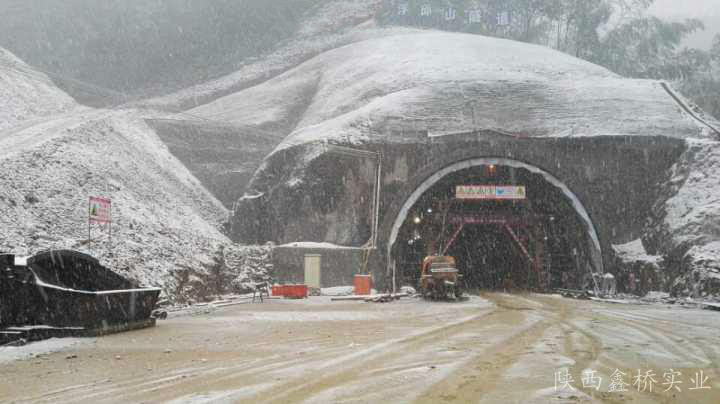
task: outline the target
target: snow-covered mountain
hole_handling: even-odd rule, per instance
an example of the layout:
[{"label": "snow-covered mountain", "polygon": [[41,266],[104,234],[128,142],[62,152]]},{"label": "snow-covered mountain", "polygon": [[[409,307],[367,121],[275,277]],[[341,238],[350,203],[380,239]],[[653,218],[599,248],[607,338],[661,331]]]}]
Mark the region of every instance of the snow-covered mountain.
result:
[{"label": "snow-covered mountain", "polygon": [[[677,164],[673,183],[667,185],[667,199],[655,202],[657,215],[646,239],[655,243],[653,253],[684,259],[690,263],[682,269],[699,268],[704,277],[720,276],[720,255],[715,254],[720,237],[713,222],[720,214],[715,189],[720,177],[716,171],[719,125],[661,82],[623,78],[603,68],[545,47],[474,35],[411,29],[380,29],[368,27],[346,44],[332,48],[281,74],[256,85],[193,108],[188,113],[198,117],[226,122],[234,125],[271,128],[285,139],[277,145],[276,151],[311,142],[361,144],[368,141],[404,142],[403,131],[426,130],[431,137],[483,130],[493,130],[518,136],[546,137],[629,136],[662,136],[686,140],[689,149]],[[274,163],[269,159],[255,176],[261,184],[257,191],[290,187],[301,179],[270,185],[268,178],[286,179],[294,174],[276,176],[278,172],[303,174],[303,167],[289,165],[281,157]],[[297,164],[306,164],[319,153],[311,154]]]},{"label": "snow-covered mountain", "polygon": [[[171,119],[151,121],[151,125],[178,158],[201,180],[207,188],[229,208],[242,196],[246,185],[262,161],[292,129],[296,123],[293,116],[271,122],[239,124],[211,112],[201,117],[188,110],[197,106],[209,103],[221,97],[258,85],[295,67],[322,52],[382,34],[382,30],[373,29],[374,25],[372,18],[382,5],[382,0],[332,0],[323,2],[319,7],[308,11],[292,38],[267,51],[264,55],[247,60],[237,71],[222,77],[164,96],[133,103],[137,107],[158,110],[180,112]],[[304,102],[310,100],[296,99],[296,105],[302,110]],[[253,106],[256,110],[264,106]]]},{"label": "snow-covered mountain", "polygon": [[[220,230],[228,212],[168,149],[144,120],[145,114],[136,110],[111,111],[76,107],[72,100],[40,75],[18,61],[5,57],[22,67],[23,73],[18,75],[13,68],[0,66],[0,77],[8,82],[0,86],[3,101],[10,102],[8,109],[2,108],[4,129],[0,136],[0,251],[27,254],[50,248],[70,248],[90,253],[115,270],[146,285],[172,287],[172,272],[180,266],[202,268],[222,245],[230,244]],[[93,224],[91,241],[88,241],[88,199],[91,195],[112,198],[112,243],[106,229]]]},{"label": "snow-covered mountain", "polygon": [[661,133],[679,137],[706,137],[703,127],[686,115],[657,81],[625,79],[603,68],[545,47],[476,35],[409,29],[380,29],[366,39],[330,50],[273,79],[190,110],[191,115],[243,125],[263,125],[274,127],[287,136],[279,148],[317,140],[339,139],[354,142],[408,128],[426,130],[432,135],[488,129],[529,136],[647,135]]},{"label": "snow-covered mountain", "polygon": [[285,41],[263,55],[249,59],[235,72],[170,94],[138,102],[137,105],[153,108],[174,111],[184,111],[193,107],[207,103],[222,96],[236,92],[263,82],[284,72],[325,51],[375,35],[375,31],[367,30],[375,25],[371,19],[382,6],[382,0],[330,0],[318,8],[308,13],[291,39]]},{"label": "snow-covered mountain", "polygon": [[24,121],[48,115],[71,110],[77,106],[74,100],[68,95],[56,87],[47,76],[34,70],[7,50],[0,48],[0,138],[2,135],[2,131]]},{"label": "snow-covered mountain", "polygon": [[[110,111],[81,107],[43,75],[34,71],[7,51],[0,50],[0,212],[0,250],[31,253],[41,249],[67,247],[89,252],[114,268],[149,285],[172,285],[172,271],[180,266],[201,268],[228,239],[219,230],[228,212],[218,200],[219,191],[208,185],[214,171],[245,176],[260,165],[260,151],[249,161],[237,161],[249,135],[271,139],[256,150],[278,150],[313,141],[362,142],[371,138],[401,142],[403,129],[426,130],[432,137],[487,129],[524,136],[561,137],[620,135],[659,135],[693,139],[686,154],[658,220],[667,235],[668,251],[678,244],[689,243],[702,250],[697,253],[707,257],[720,239],[714,227],[704,221],[720,215],[713,197],[697,198],[694,187],[713,188],[719,175],[701,161],[716,160],[717,145],[712,131],[669,95],[662,83],[645,80],[628,80],[598,66],[540,46],[474,35],[424,30],[374,27],[372,17],[381,5],[381,0],[331,1],[303,22],[294,37],[262,56],[249,60],[232,74],[164,96],[133,104],[137,109]],[[114,202],[113,245],[107,243],[99,228],[92,229],[98,240],[87,242],[87,196],[110,196]],[[148,126],[143,118],[165,118],[169,116],[148,109],[180,112],[173,120],[191,120],[195,129],[207,122],[210,128],[196,133],[216,138],[193,139],[206,147],[157,131],[158,126]],[[226,161],[215,158],[219,149],[226,152]],[[183,132],[182,123],[173,124],[172,131]],[[217,188],[229,187],[230,182],[220,182]]]}]

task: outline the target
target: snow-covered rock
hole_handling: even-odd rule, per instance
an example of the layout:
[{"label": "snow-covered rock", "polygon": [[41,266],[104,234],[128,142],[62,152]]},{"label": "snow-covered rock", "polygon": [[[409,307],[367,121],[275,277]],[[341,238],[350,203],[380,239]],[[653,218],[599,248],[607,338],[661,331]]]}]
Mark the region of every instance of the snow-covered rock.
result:
[{"label": "snow-covered rock", "polygon": [[657,266],[662,262],[662,257],[655,255],[649,255],[646,251],[641,239],[637,239],[628,243],[620,245],[613,245],[613,248],[618,258],[627,263],[645,263]]},{"label": "snow-covered rock", "polygon": [[7,50],[0,48],[0,137],[4,136],[2,131],[27,120],[68,111],[78,106],[71,97],[55,86],[47,76],[34,70]]},{"label": "snow-covered rock", "polygon": [[664,219],[662,226],[666,239],[671,239],[674,245],[702,243],[720,239],[720,142],[708,140],[701,140],[689,139],[687,143],[687,150],[673,168],[669,186],[676,191],[660,208],[660,213]]},{"label": "snow-covered rock", "polygon": [[190,303],[200,301],[205,301],[232,293],[232,294],[253,292],[258,284],[271,282],[273,266],[271,262],[272,245],[268,244],[260,246],[247,245],[221,244],[213,254],[210,261],[194,266],[182,265],[172,271],[172,282],[168,282],[168,296],[177,303]]},{"label": "snow-covered rock", "polygon": [[664,270],[665,264],[662,256],[656,255],[651,255],[647,253],[641,239],[637,239],[625,244],[612,246],[617,260],[615,267],[615,272],[620,284],[619,286],[623,292],[635,295],[641,295],[646,293],[651,290],[664,289],[668,287],[667,282],[668,277]]},{"label": "snow-covered rock", "polygon": [[669,181],[665,186],[668,197],[657,202],[654,210],[656,219],[650,226],[649,236],[656,249],[669,255],[671,261],[667,269],[676,279],[671,288],[676,295],[692,295],[700,298],[703,294],[720,296],[720,142],[711,140],[688,139],[686,151],[672,168]]},{"label": "snow-covered rock", "polygon": [[399,290],[400,293],[406,293],[409,295],[414,295],[417,293],[416,289],[411,286],[401,286]]}]

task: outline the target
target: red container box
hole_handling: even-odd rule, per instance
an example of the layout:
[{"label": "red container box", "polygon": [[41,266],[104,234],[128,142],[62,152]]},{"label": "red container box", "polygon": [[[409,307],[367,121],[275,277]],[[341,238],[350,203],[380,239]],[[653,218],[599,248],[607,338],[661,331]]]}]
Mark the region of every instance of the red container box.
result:
[{"label": "red container box", "polygon": [[308,289],[307,285],[301,284],[297,284],[295,285],[285,285],[283,291],[285,298],[307,298],[308,294]]},{"label": "red container box", "polygon": [[284,296],[284,285],[273,285],[271,289],[271,292],[272,296]]},{"label": "red container box", "polygon": [[372,288],[372,276],[368,275],[356,274],[354,277],[354,295],[370,295]]},{"label": "red container box", "polygon": [[309,291],[307,285],[301,284],[293,284],[289,285],[273,285],[271,289],[272,296],[281,296],[287,298],[307,298]]}]

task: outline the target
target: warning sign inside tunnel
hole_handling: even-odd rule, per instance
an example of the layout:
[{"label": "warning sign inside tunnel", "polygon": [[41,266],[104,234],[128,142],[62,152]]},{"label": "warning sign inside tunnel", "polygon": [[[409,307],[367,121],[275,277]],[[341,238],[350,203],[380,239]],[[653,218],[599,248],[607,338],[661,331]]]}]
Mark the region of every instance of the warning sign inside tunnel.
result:
[{"label": "warning sign inside tunnel", "polygon": [[457,199],[476,200],[521,200],[526,199],[526,191],[525,186],[518,186],[514,185],[510,186],[488,185],[457,185],[455,195]]}]

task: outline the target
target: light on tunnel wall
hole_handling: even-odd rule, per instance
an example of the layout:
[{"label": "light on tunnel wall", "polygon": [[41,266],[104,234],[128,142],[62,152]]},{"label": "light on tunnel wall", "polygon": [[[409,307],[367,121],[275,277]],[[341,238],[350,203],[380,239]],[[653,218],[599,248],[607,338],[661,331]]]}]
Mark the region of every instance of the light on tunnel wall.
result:
[{"label": "light on tunnel wall", "polygon": [[496,170],[496,166],[493,164],[491,164],[487,166],[487,174],[493,176],[491,175],[495,175]]},{"label": "light on tunnel wall", "polygon": [[416,224],[420,224],[421,222],[421,218],[419,216],[415,216],[413,220],[414,223]]}]

